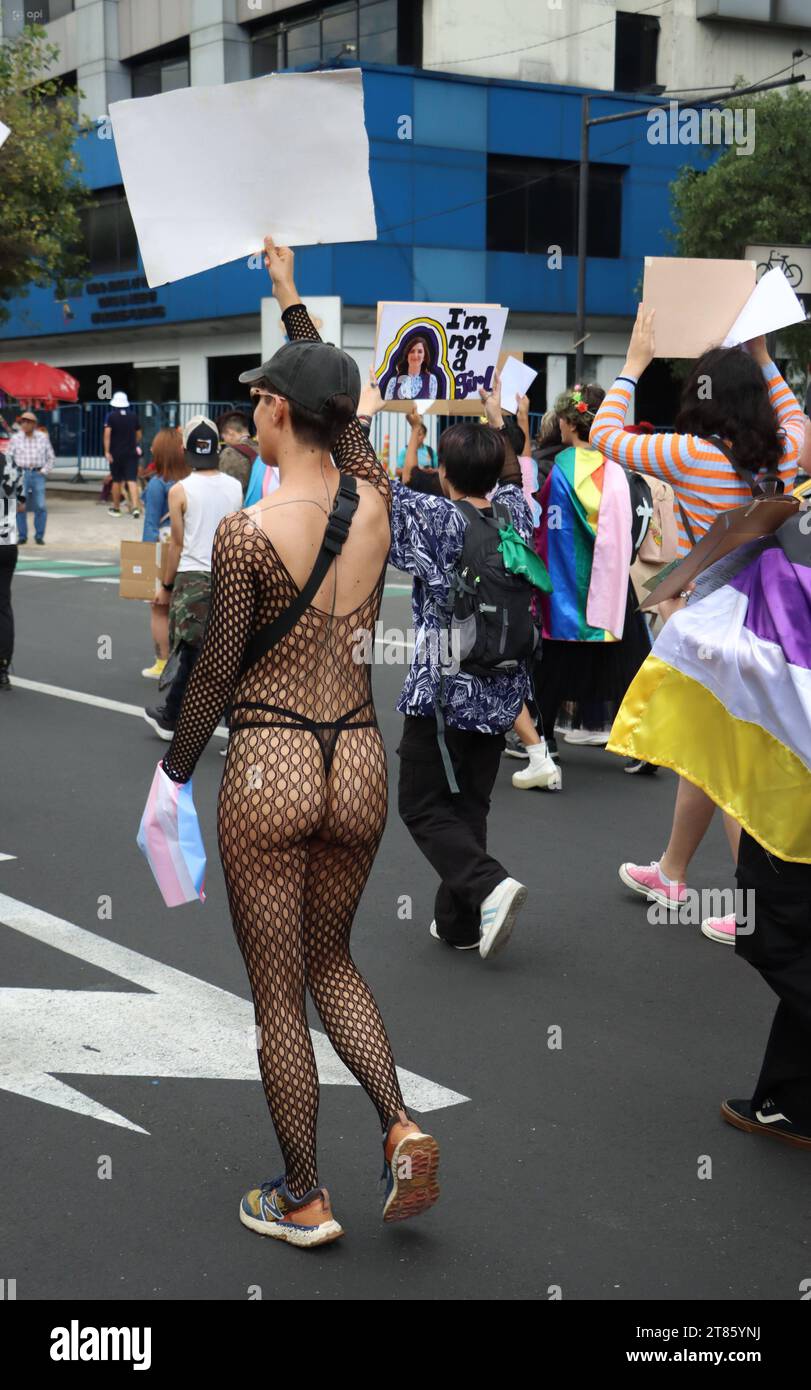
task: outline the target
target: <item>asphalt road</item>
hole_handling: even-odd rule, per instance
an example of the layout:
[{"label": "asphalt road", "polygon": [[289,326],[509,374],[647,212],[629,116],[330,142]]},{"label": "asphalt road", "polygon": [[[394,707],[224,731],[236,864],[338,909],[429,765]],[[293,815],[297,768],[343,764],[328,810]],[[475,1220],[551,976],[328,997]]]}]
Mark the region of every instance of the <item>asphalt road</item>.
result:
[{"label": "asphalt road", "polygon": [[[15,677],[130,706],[132,713],[19,685],[2,699],[2,813],[0,859],[0,1124],[4,1178],[3,1276],[16,1281],[16,1299],[248,1299],[258,1286],[264,1299],[547,1299],[557,1285],[566,1300],[794,1300],[810,1269],[806,1155],[731,1129],[718,1117],[721,1098],[750,1094],[770,1023],[773,1000],[756,973],[692,926],[656,926],[616,877],[621,859],[653,859],[665,844],[675,789],[674,777],[627,778],[619,760],[597,749],[564,748],[564,791],[558,795],[513,791],[513,760],[502,762],[491,813],[491,848],[532,893],[507,950],[490,962],[445,948],[427,935],[436,880],[396,817],[399,664],[376,667],[376,702],[390,757],[391,806],[387,831],[354,927],[354,952],[379,1001],[400,1067],[416,1075],[417,1094],[457,1099],[419,1117],[442,1143],[442,1200],[425,1218],[389,1228],[380,1222],[380,1139],[376,1115],[358,1086],[324,1085],[319,1120],[320,1179],[328,1186],[346,1238],[319,1252],[300,1252],[245,1231],[236,1217],[241,1193],[281,1168],[248,1034],[252,1021],[245,970],[232,932],[215,838],[215,801],[223,764],[215,738],[198,764],[193,787],[209,857],[206,903],[166,910],[134,840],[147,790],[163,746],[136,712],[157,690],[139,671],[151,661],[146,607],[118,599],[116,584],[17,574]],[[694,887],[732,886],[732,869],[721,824],[714,825],[694,864]],[[408,594],[392,588],[384,601],[385,625],[409,626]],[[177,1038],[149,1025],[151,1007],[169,1008]],[[180,1052],[197,1060],[179,1077],[172,1068]],[[413,900],[410,921],[397,915],[404,894]],[[102,636],[111,638],[111,660],[98,658]],[[29,546],[26,564],[44,559]]]}]

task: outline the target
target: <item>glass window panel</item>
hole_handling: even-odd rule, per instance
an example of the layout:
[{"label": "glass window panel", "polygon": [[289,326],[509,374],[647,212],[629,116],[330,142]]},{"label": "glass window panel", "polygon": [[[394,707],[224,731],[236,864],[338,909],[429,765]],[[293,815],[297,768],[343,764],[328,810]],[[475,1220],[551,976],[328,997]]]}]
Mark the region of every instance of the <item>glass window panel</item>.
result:
[{"label": "glass window panel", "polygon": [[286,34],[286,59],[285,66],[290,68],[310,63],[318,63],[321,59],[320,26],[318,20],[291,27]]},{"label": "glass window panel", "polygon": [[587,236],[588,255],[615,258],[620,255],[621,239],[622,186],[621,171],[614,169],[603,169],[591,166],[589,184],[589,202]]},{"label": "glass window panel", "polygon": [[189,86],[189,60],[186,56],[165,62],[162,67],[161,80],[161,90],[165,92]]},{"label": "glass window panel", "polygon": [[116,269],[123,270],[137,269],[137,260],[138,254],[137,237],[127,202],[123,199],[117,208],[118,216],[119,263]]},{"label": "glass window panel", "polygon": [[117,232],[118,218],[117,207],[113,204],[106,204],[101,206],[85,210],[85,225],[87,240],[87,252],[92,272],[96,274],[107,273],[118,269],[118,236]]},{"label": "glass window panel", "polygon": [[[563,255],[573,254],[576,250],[577,170],[557,170],[551,162],[544,168],[539,168],[536,176],[542,178],[541,182],[531,184],[527,191],[528,201],[528,249],[531,253],[548,254],[549,246],[560,246]],[[532,178],[532,171],[528,171],[528,177]]]},{"label": "glass window panel", "polygon": [[[46,23],[61,18],[75,9],[75,5],[74,0],[48,0],[44,7],[46,14]],[[31,6],[35,9],[43,9],[42,4]]]},{"label": "glass window panel", "polygon": [[359,13],[359,56],[362,61],[393,64],[397,64],[397,0],[375,0],[374,3],[362,4]]},{"label": "glass window panel", "polygon": [[278,30],[271,34],[263,36],[253,41],[252,48],[252,76],[260,76],[279,70],[283,65],[280,49],[280,34]]},{"label": "glass window panel", "polygon": [[526,193],[520,186],[522,182],[521,170],[510,164],[499,161],[491,161],[488,170],[487,191],[488,195],[487,212],[487,250],[523,252],[526,248]]},{"label": "glass window panel", "polygon": [[335,58],[350,46],[352,50],[351,56],[357,57],[358,45],[358,19],[356,5],[342,7],[339,11],[325,12],[322,19],[322,34],[321,38],[322,60],[327,62]]},{"label": "glass window panel", "polygon": [[161,83],[160,64],[155,62],[134,66],[132,70],[132,94],[134,98],[159,94],[161,89]]}]

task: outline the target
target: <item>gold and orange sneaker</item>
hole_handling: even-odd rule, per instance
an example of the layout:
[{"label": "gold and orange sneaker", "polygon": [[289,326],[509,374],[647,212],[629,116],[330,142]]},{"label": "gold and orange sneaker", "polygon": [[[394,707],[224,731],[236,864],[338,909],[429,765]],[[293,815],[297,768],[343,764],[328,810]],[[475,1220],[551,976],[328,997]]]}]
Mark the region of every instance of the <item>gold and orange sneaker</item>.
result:
[{"label": "gold and orange sneaker", "polygon": [[242,1224],[255,1231],[303,1248],[310,1248],[334,1241],[345,1233],[333,1216],[328,1191],[323,1187],[313,1189],[298,1200],[289,1193],[284,1176],[261,1183],[259,1188],[250,1190],[241,1199],[239,1217]]},{"label": "gold and orange sneaker", "polygon": [[382,1176],[387,1180],[382,1219],[387,1222],[402,1220],[421,1214],[433,1205],[439,1197],[438,1171],[439,1163],[439,1149],[436,1139],[423,1132],[402,1110],[392,1119],[384,1136],[384,1166]]}]

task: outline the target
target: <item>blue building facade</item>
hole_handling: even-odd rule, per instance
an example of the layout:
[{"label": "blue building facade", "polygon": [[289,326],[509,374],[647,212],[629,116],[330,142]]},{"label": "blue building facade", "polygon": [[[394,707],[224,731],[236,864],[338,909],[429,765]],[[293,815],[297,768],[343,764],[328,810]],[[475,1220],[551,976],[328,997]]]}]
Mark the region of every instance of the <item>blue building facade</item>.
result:
[{"label": "blue building facade", "polygon": [[[519,185],[523,161],[553,161],[554,178],[534,180],[534,208],[555,245],[556,199],[568,202],[562,221],[571,226],[571,200],[580,148],[581,89],[372,66],[363,69],[371,177],[378,229],[378,241],[301,248],[297,252],[297,280],[304,295],[338,295],[367,332],[354,337],[370,349],[377,300],[450,300],[499,302],[521,317],[523,339],[534,353],[572,352],[577,270],[574,243],[551,268],[548,255],[499,249],[499,231],[493,227],[493,166],[500,161],[514,164]],[[69,367],[80,362],[99,363],[143,357],[172,361],[171,331],[198,322],[240,323],[242,350],[259,353],[259,300],[269,292],[264,270],[241,261],[150,291],[139,269],[94,275],[65,305],[51,290],[36,289],[13,302],[11,317],[2,330],[4,356],[33,355]],[[598,182],[600,168],[613,169],[617,254],[588,256],[587,303],[590,327],[602,325],[616,337],[603,339],[600,351],[613,359],[622,354],[646,255],[669,254],[670,185],[682,164],[702,162],[701,148],[648,143],[648,122],[642,117],[591,130],[591,161]],[[79,141],[86,182],[94,189],[110,189],[122,182],[109,126]],[[600,92],[592,94],[592,117],[649,106],[652,98]],[[212,169],[210,187],[189,189],[189,237],[194,237],[194,201],[228,197],[228,169]],[[502,202],[499,221],[510,233],[510,208]],[[257,151],[257,182],[262,178],[261,153]]]},{"label": "blue building facade", "polygon": [[[370,168],[378,228],[378,242],[301,248],[297,254],[300,281],[311,294],[339,294],[347,305],[372,306],[380,299],[465,299],[500,302],[522,313],[571,315],[575,308],[576,260],[565,253],[561,270],[548,269],[546,256],[487,250],[487,191],[488,153],[576,162],[579,158],[581,90],[380,68],[364,70],[365,114],[370,143]],[[621,255],[616,258],[588,257],[588,314],[626,317],[633,312],[644,255],[668,254],[669,186],[682,164],[698,162],[697,147],[648,144],[645,117],[591,131],[591,160],[627,166],[622,179]],[[256,312],[256,274],[241,261],[156,290],[156,303],[166,315],[131,319],[132,324],[175,322]],[[35,290],[15,302],[3,338],[83,331],[98,327],[96,296],[89,292],[70,301],[74,317],[66,326],[61,304],[49,290]],[[113,141],[95,134],[79,141],[86,182],[94,190],[122,183]],[[651,99],[601,93],[592,98],[591,115],[600,116],[649,105]],[[227,197],[227,170],[212,170],[212,187],[194,190],[195,197]],[[190,237],[193,233],[194,198],[190,198]],[[257,180],[261,179],[261,159],[257,157]],[[119,278],[137,278],[141,270]]]}]

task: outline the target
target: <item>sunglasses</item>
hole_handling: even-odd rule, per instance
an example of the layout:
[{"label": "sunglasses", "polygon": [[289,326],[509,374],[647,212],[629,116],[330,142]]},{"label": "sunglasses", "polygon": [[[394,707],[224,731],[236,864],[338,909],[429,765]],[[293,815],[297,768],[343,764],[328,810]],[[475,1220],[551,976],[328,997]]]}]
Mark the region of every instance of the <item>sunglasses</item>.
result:
[{"label": "sunglasses", "polygon": [[251,401],[256,402],[262,400],[287,399],[274,393],[267,392],[256,386],[251,386],[249,393]]}]

